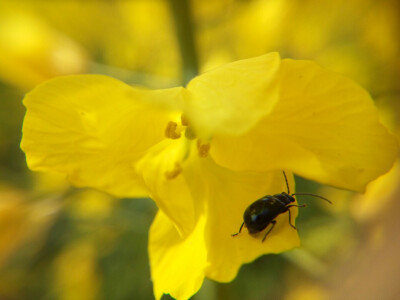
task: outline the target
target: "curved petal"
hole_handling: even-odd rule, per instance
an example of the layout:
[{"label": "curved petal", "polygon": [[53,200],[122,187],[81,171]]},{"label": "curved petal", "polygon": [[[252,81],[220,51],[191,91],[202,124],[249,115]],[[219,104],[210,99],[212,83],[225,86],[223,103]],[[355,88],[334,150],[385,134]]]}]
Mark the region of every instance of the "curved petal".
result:
[{"label": "curved petal", "polygon": [[386,171],[390,168],[398,151],[396,142],[378,120],[377,112],[370,97],[367,92],[350,80],[328,71],[309,61],[298,61],[282,59],[280,74],[281,97],[273,112],[265,117],[248,133],[238,137],[222,136],[215,136],[212,143],[211,154],[218,163],[235,170],[258,170],[289,169],[302,176],[321,182],[343,188],[362,191],[367,183]]},{"label": "curved petal", "polygon": [[[205,271],[208,278],[221,282],[228,282],[234,279],[241,265],[252,261],[262,255],[269,253],[279,253],[299,246],[300,242],[297,231],[290,226],[288,213],[279,214],[276,219],[276,224],[263,243],[262,240],[267,231],[271,228],[271,224],[256,236],[251,236],[246,228],[242,229],[241,233],[233,237],[232,234],[237,233],[243,221],[243,213],[250,204],[264,196],[287,192],[286,183],[282,171],[277,171],[265,173],[249,172],[236,172],[222,168],[209,159],[206,163],[202,164],[202,176],[207,178],[208,189],[200,188],[207,191],[204,196],[208,198],[206,214],[207,218],[205,234],[207,249],[207,260],[210,264]],[[290,208],[291,222],[294,225],[297,214],[297,207]],[[294,182],[292,174],[287,174],[290,190],[294,191]],[[200,190],[194,190],[193,194],[201,194]]]},{"label": "curved petal", "polygon": [[21,146],[26,155],[28,165],[32,170],[47,171],[51,170],[67,174],[70,181],[78,186],[91,186],[118,196],[148,196],[146,191],[134,170],[133,165],[145,152],[149,148],[165,138],[165,126],[182,104],[182,88],[151,91],[132,87],[112,78],[99,75],[77,75],[57,78],[44,83],[28,93],[24,100],[27,110],[24,122]]},{"label": "curved petal", "polygon": [[201,206],[200,202],[195,202],[187,184],[186,177],[186,173],[192,169],[197,167],[197,160],[190,156],[190,141],[183,138],[177,140],[167,139],[149,149],[144,157],[135,166],[138,174],[142,176],[144,182],[148,188],[151,198],[156,202],[158,207],[165,213],[175,225],[180,235],[185,236],[191,233],[197,221],[198,214],[196,212],[196,206]]},{"label": "curved petal", "polygon": [[[247,263],[266,253],[278,253],[299,246],[298,232],[289,225],[288,213],[277,216],[277,224],[263,243],[262,239],[268,228],[255,237],[249,235],[245,227],[238,236],[233,237],[243,220],[243,213],[249,204],[267,194],[280,193],[287,190],[282,171],[266,173],[246,172],[236,172],[218,166],[209,158],[204,158],[194,163],[198,163],[195,168],[185,168],[184,176],[195,201],[205,204],[203,208],[198,207],[198,217],[194,229],[184,238],[180,235],[171,219],[160,210],[150,230],[149,245],[150,262],[155,295],[158,300],[164,293],[168,293],[176,299],[186,299],[192,296],[200,287],[205,276],[216,281],[225,282],[231,281],[235,276],[243,263]],[[293,225],[297,214],[297,207],[291,209],[291,221]],[[292,174],[288,174],[290,188],[294,191],[294,182]]]},{"label": "curved petal", "polygon": [[204,270],[207,264],[206,257],[206,252],[203,234],[205,221],[204,217],[200,218],[195,228],[187,238],[182,239],[174,226],[168,217],[159,210],[151,227],[149,235],[149,244],[148,248],[150,261],[151,275],[153,282],[153,287],[155,298],[160,300],[164,293],[169,293],[174,299],[188,299],[200,289],[204,279]]},{"label": "curved petal", "polygon": [[201,138],[207,138],[215,132],[226,134],[238,135],[246,131],[257,123],[260,119],[271,111],[278,99],[278,86],[276,83],[276,76],[279,68],[280,60],[279,54],[275,53],[271,53],[266,55],[258,57],[234,62],[205,73],[196,77],[188,83],[187,89],[191,94],[190,100],[187,105],[185,112]]}]

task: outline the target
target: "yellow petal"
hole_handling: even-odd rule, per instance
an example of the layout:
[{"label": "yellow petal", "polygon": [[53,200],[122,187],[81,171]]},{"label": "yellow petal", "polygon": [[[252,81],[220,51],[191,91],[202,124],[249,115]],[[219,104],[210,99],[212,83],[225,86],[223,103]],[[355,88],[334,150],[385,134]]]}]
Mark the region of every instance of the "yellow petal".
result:
[{"label": "yellow petal", "polygon": [[81,73],[86,71],[87,67],[87,56],[83,48],[67,36],[51,27],[39,17],[35,15],[32,11],[24,10],[23,7],[10,2],[1,4],[0,19],[0,78],[7,82],[27,90],[49,78],[60,75]]},{"label": "yellow petal", "polygon": [[[249,235],[245,227],[238,236],[232,237],[232,234],[237,232],[243,220],[243,214],[248,205],[267,194],[280,193],[287,190],[282,171],[267,173],[245,172],[235,172],[220,167],[208,158],[203,158],[199,164],[192,168],[186,168],[184,177],[196,202],[204,203],[204,208],[198,207],[198,216],[194,229],[183,239],[169,218],[160,210],[150,230],[149,245],[150,262],[155,295],[158,300],[164,293],[168,293],[176,299],[186,299],[192,296],[200,287],[204,276],[217,281],[224,282],[232,281],[243,263],[247,263],[266,253],[278,253],[290,249],[299,245],[298,233],[289,224],[288,213],[282,214],[276,218],[277,223],[264,242],[262,242],[266,229],[255,237]],[[297,208],[291,208],[291,221],[294,225],[297,214]],[[294,190],[293,176],[288,174],[290,189]]]},{"label": "yellow petal", "polygon": [[278,98],[278,87],[276,83],[276,77],[280,62],[280,56],[276,53],[272,53],[258,57],[234,62],[205,73],[197,77],[190,81],[187,87],[192,96],[186,109],[186,113],[196,129],[200,137],[205,138],[216,132],[237,135],[246,131],[272,110]]},{"label": "yellow petal", "polygon": [[[207,260],[210,264],[205,271],[207,278],[222,282],[228,282],[234,279],[241,265],[252,261],[262,255],[269,253],[279,253],[299,246],[300,242],[297,231],[289,225],[289,213],[284,213],[276,217],[276,224],[263,243],[262,240],[272,223],[256,236],[251,236],[245,226],[242,229],[241,233],[233,237],[231,235],[237,233],[243,221],[243,214],[247,207],[255,201],[266,195],[273,195],[288,191],[282,171],[278,171],[266,173],[248,172],[235,172],[222,168],[214,163],[210,159],[202,165],[201,175],[207,179],[208,188],[198,186],[199,190],[194,190],[193,194],[201,194],[203,189],[203,195],[208,198],[206,211],[207,219],[205,230],[205,237],[207,248]],[[290,208],[291,222],[294,226],[297,213],[297,207]],[[287,172],[290,190],[294,192],[294,180],[291,174]]]},{"label": "yellow petal", "polygon": [[204,279],[204,269],[207,263],[206,258],[206,252],[203,235],[205,220],[204,216],[200,218],[195,228],[187,238],[182,239],[169,218],[159,211],[151,227],[149,235],[149,252],[151,273],[155,298],[160,300],[164,293],[169,294],[174,298],[180,300],[184,300],[188,299],[199,290]]},{"label": "yellow petal", "polygon": [[212,143],[211,154],[217,162],[229,168],[240,170],[255,170],[288,169],[302,176],[321,182],[343,188],[362,191],[367,183],[386,171],[390,168],[398,151],[396,141],[379,122],[376,109],[368,93],[352,81],[325,70],[312,62],[284,59],[281,64],[280,75],[281,97],[273,112],[262,119],[250,132],[239,137],[215,136]]},{"label": "yellow petal", "polygon": [[78,186],[91,186],[118,196],[146,196],[147,192],[135,172],[133,165],[144,154],[147,149],[165,138],[165,126],[170,119],[174,109],[182,105],[181,88],[151,91],[131,87],[115,79],[99,75],[80,75],[56,78],[40,85],[27,95],[24,100],[27,110],[24,122],[21,148],[25,151],[28,165],[32,170],[47,171],[55,171],[67,174],[70,181]]},{"label": "yellow petal", "polygon": [[189,158],[190,148],[189,141],[185,139],[179,139],[175,140],[169,139],[165,139],[164,141],[149,149],[146,154],[136,165],[136,170],[142,177],[149,191],[151,198],[156,202],[158,207],[173,221],[177,229],[182,236],[187,236],[193,229],[197,220],[195,205],[200,205],[200,202],[195,202],[189,189],[187,183],[185,173],[194,168],[198,165],[198,160],[194,157]]}]

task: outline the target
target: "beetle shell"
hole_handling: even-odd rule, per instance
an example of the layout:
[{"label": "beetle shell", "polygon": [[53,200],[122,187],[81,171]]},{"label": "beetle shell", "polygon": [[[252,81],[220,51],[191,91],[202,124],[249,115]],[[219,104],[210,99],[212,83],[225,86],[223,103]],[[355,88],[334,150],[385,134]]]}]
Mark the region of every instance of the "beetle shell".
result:
[{"label": "beetle shell", "polygon": [[254,234],[260,232],[266,228],[278,215],[287,211],[288,210],[287,205],[295,201],[294,197],[286,193],[280,193],[282,194],[271,195],[267,195],[252,203],[245,211],[243,216],[245,224],[250,234]]}]

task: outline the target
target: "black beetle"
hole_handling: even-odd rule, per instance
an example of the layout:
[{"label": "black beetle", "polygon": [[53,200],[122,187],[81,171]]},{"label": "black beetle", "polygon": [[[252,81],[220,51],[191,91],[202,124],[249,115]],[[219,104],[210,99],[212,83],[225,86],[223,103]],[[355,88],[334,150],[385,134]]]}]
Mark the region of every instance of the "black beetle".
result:
[{"label": "black beetle", "polygon": [[287,211],[289,215],[289,225],[296,230],[296,227],[291,222],[290,207],[305,207],[306,205],[299,205],[289,204],[295,202],[294,195],[308,195],[320,198],[330,203],[331,201],[321,196],[307,193],[296,193],[290,194],[289,186],[285,172],[283,170],[283,173],[287,187],[288,192],[283,192],[279,194],[271,195],[267,195],[253,202],[245,211],[243,217],[244,221],[240,227],[239,231],[231,236],[237,236],[241,231],[245,224],[250,234],[255,234],[262,231],[271,223],[272,225],[263,237],[262,241],[263,243],[267,236],[272,230],[276,223],[275,217]]}]

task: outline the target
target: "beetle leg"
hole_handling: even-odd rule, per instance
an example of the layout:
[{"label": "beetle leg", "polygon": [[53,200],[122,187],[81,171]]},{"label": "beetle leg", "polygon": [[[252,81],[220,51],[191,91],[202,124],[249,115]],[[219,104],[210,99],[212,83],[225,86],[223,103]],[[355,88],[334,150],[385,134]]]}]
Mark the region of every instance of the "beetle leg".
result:
[{"label": "beetle leg", "polygon": [[243,222],[240,227],[239,231],[236,233],[231,235],[232,237],[237,236],[240,232],[241,234],[241,231],[244,225],[244,222]]},{"label": "beetle leg", "polygon": [[294,229],[297,230],[297,229],[291,222],[291,214],[290,209],[288,209],[289,221],[290,226]]},{"label": "beetle leg", "polygon": [[271,222],[272,224],[271,228],[267,231],[262,240],[263,243],[269,233],[271,232],[274,227],[276,223],[276,220],[272,220]]},{"label": "beetle leg", "polygon": [[291,223],[291,213],[289,208],[292,207],[306,207],[306,205],[304,204],[302,205],[290,205],[286,207],[289,215],[289,222],[290,226],[296,230],[298,229]]}]

